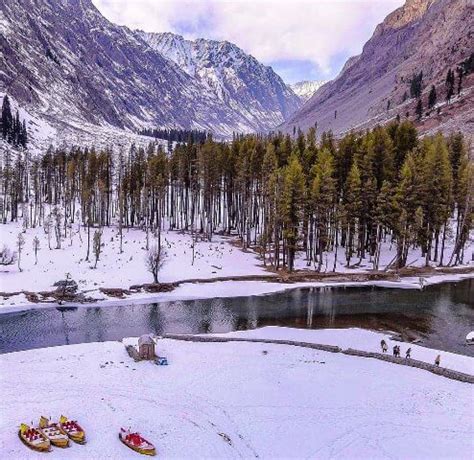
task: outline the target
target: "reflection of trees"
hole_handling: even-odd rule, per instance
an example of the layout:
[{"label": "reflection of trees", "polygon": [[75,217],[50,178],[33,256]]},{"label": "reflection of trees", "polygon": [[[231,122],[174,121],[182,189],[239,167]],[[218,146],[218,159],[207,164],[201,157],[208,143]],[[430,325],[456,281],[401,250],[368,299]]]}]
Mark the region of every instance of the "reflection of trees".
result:
[{"label": "reflection of trees", "polygon": [[84,317],[84,323],[82,327],[85,333],[86,342],[92,342],[97,341],[101,342],[104,341],[104,337],[105,325],[104,325],[102,309],[101,307],[90,307],[92,308],[87,308]]},{"label": "reflection of trees", "polygon": [[146,324],[147,332],[151,331],[157,335],[162,335],[165,329],[166,319],[165,315],[163,315],[161,307],[167,308],[170,305],[167,303],[162,305],[155,303],[156,304],[147,305]]},{"label": "reflection of trees", "polygon": [[65,344],[68,345],[70,344],[69,335],[69,328],[66,321],[65,314],[64,310],[61,311],[61,315],[62,321],[64,334],[65,340]]}]

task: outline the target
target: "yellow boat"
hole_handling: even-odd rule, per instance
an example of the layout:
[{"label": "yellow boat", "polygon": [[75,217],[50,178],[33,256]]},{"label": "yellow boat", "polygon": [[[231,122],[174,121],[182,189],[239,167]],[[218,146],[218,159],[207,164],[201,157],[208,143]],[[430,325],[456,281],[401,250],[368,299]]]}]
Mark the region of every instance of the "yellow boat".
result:
[{"label": "yellow boat", "polygon": [[62,415],[59,421],[59,427],[61,431],[65,434],[73,441],[79,444],[86,444],[86,439],[85,432],[79,424],[75,421],[70,420],[66,417]]},{"label": "yellow boat", "polygon": [[53,446],[64,448],[69,447],[69,437],[65,432],[61,430],[58,424],[52,422],[46,417],[42,416],[40,419],[39,426],[38,430],[48,439]]},{"label": "yellow boat", "polygon": [[51,444],[48,438],[37,429],[26,424],[21,424],[20,428],[18,433],[21,441],[27,446],[32,449],[36,451],[43,452],[49,452],[51,449]]},{"label": "yellow boat", "polygon": [[121,428],[119,435],[120,440],[128,447],[133,450],[141,454],[146,455],[152,456],[156,455],[156,451],[154,445],[145,439],[138,433],[133,433],[128,430]]}]

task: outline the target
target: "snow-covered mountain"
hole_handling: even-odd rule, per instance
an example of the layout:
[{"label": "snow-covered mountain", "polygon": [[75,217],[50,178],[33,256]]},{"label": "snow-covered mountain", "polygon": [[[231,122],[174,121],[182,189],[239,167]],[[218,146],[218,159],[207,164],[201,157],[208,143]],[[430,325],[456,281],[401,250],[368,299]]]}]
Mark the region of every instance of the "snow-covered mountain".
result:
[{"label": "snow-covered mountain", "polygon": [[196,80],[226,106],[242,115],[247,121],[249,125],[261,129],[265,126],[270,128],[276,126],[291,115],[301,104],[297,96],[270,67],[262,64],[256,59],[235,45],[226,41],[218,41],[205,39],[187,40],[182,36],[171,33],[149,33],[137,30],[136,34],[155,50],[178,65],[187,75]]},{"label": "snow-covered mountain", "polygon": [[299,96],[304,102],[314,95],[314,94],[320,87],[327,82],[324,80],[311,81],[305,80],[289,85],[293,92]]},{"label": "snow-covered mountain", "polygon": [[[38,137],[44,131],[48,131],[48,137],[63,140],[73,139],[78,143],[99,128],[108,132],[126,131],[131,132],[143,127],[171,127],[205,129],[227,138],[234,132],[265,131],[273,128],[291,114],[301,104],[296,95],[288,89],[274,72],[229,43],[216,44],[215,50],[208,50],[209,80],[222,78],[223,85],[221,91],[218,84],[214,87],[203,78],[193,75],[153,48],[137,33],[107,21],[89,0],[3,0],[0,12],[0,93],[7,93],[15,103],[47,128],[38,130]],[[216,73],[210,71],[213,56],[216,60]]]}]

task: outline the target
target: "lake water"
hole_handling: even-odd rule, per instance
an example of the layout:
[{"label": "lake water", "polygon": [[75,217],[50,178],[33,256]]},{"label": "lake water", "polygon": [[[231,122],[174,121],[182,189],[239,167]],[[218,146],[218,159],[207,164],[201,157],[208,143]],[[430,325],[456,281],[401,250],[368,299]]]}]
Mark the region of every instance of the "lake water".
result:
[{"label": "lake water", "polygon": [[337,328],[358,327],[376,330],[393,331],[422,339],[422,345],[474,356],[474,345],[466,345],[465,336],[474,329],[474,278],[459,282],[434,285],[420,290],[364,287],[301,288],[267,295],[205,300],[164,302],[151,304],[98,307],[83,307],[68,309],[52,307],[18,313],[0,314],[0,353],[67,344],[114,340],[150,332],[160,335],[164,333],[219,333],[274,325],[301,328]]}]

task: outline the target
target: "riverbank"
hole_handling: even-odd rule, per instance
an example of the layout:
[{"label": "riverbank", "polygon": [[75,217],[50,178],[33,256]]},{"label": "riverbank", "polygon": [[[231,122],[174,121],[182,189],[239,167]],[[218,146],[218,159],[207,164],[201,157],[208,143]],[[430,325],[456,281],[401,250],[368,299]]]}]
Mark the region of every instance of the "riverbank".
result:
[{"label": "riverbank", "polygon": [[300,270],[293,273],[233,276],[216,278],[190,279],[157,285],[137,285],[130,287],[104,287],[76,292],[71,300],[63,300],[61,291],[22,291],[10,293],[0,291],[0,314],[29,310],[33,308],[47,308],[60,305],[66,307],[123,305],[173,301],[198,300],[270,294],[292,289],[308,287],[336,287],[373,286],[398,289],[422,289],[427,286],[447,282],[455,282],[474,277],[474,266],[470,267],[434,268],[415,268],[397,273],[393,272],[326,273],[318,273]]},{"label": "riverbank", "polygon": [[[409,268],[398,273],[385,269],[392,263],[395,247],[388,242],[383,243],[379,271],[371,271],[372,265],[368,259],[360,261],[354,257],[348,268],[343,254],[328,253],[320,273],[307,266],[303,253],[298,254],[295,273],[272,272],[255,252],[242,249],[234,237],[214,235],[212,241],[194,241],[191,235],[175,231],[162,231],[162,242],[167,252],[166,262],[160,273],[159,279],[167,288],[144,286],[153,280],[145,265],[146,235],[141,229],[126,229],[123,234],[123,242],[121,246],[116,228],[104,228],[102,237],[103,247],[96,268],[92,260],[86,261],[87,237],[82,227],[72,228],[70,238],[63,241],[61,249],[54,249],[54,242],[49,246],[47,238],[41,228],[29,228],[23,233],[26,243],[21,259],[21,272],[16,264],[1,268],[0,276],[0,312],[31,308],[35,308],[45,302],[49,306],[57,304],[58,297],[53,284],[64,279],[68,272],[77,285],[77,298],[64,298],[62,303],[69,305],[91,304],[108,305],[112,304],[226,297],[245,295],[259,295],[304,286],[359,285],[372,285],[403,288],[419,288],[426,284],[457,280],[474,275],[474,264],[451,268],[423,267],[425,260],[415,251],[409,253]],[[14,223],[1,225],[2,241],[11,248],[15,247],[18,225]],[[36,258],[31,243],[36,236],[42,244]],[[446,247],[446,262],[452,249],[450,241]],[[472,249],[471,242],[466,249],[466,260]]]},{"label": "riverbank", "polygon": [[[438,458],[471,458],[470,444],[474,422],[470,405],[472,385],[453,381],[421,370],[369,359],[305,348],[267,343],[197,343],[163,339],[157,341],[157,353],[168,357],[169,366],[156,366],[150,362],[133,362],[128,356],[122,343],[112,342],[84,344],[13,353],[0,356],[0,413],[0,446],[6,458],[38,458],[37,454],[28,450],[19,440],[15,431],[20,423],[38,419],[41,414],[57,418],[62,413],[79,421],[87,431],[88,443],[84,446],[73,445],[67,452],[55,449],[48,455],[57,458],[131,458],[136,456],[118,441],[117,432],[121,425],[138,430],[155,444],[160,458],[258,458]],[[323,339],[355,346],[370,339],[377,348],[381,337],[375,333],[371,339],[362,331],[304,331],[275,328],[266,328],[246,333],[240,332],[228,337],[275,337],[319,342]],[[126,339],[124,343],[136,343],[136,339]],[[473,358],[461,357],[471,363]]]}]

